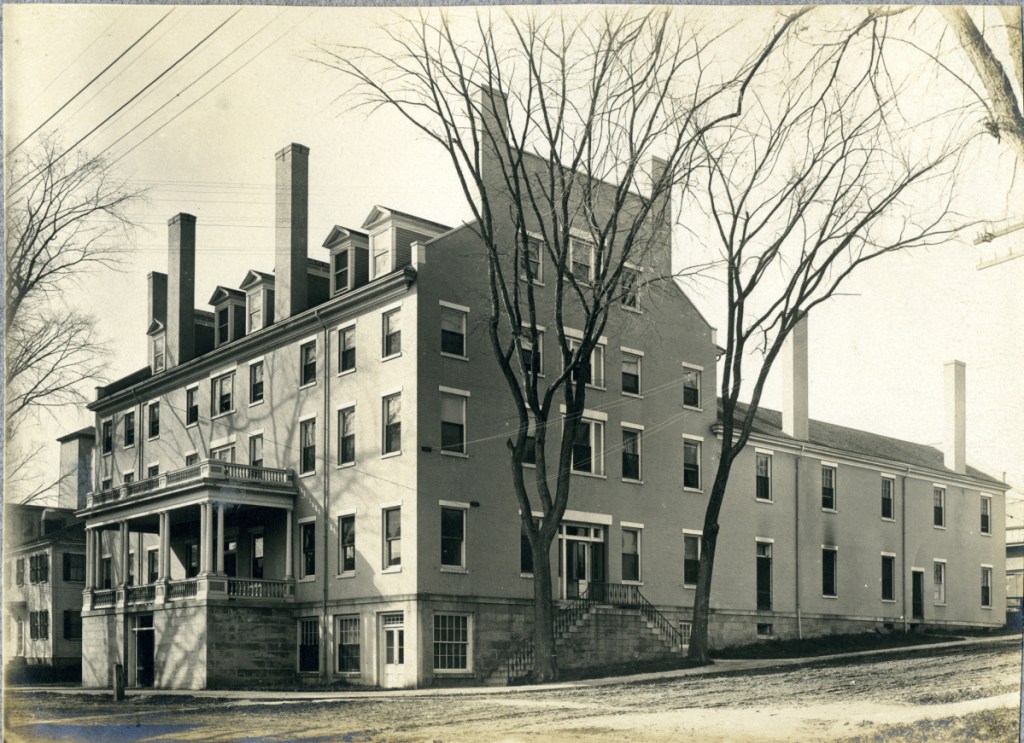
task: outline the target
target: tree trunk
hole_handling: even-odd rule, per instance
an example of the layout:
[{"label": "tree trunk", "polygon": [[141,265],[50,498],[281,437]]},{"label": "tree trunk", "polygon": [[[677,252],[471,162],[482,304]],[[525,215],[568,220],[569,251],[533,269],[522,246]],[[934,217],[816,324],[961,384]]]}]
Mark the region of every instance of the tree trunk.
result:
[{"label": "tree trunk", "polygon": [[554,639],[554,603],[552,595],[550,544],[544,549],[534,550],[533,560],[534,574],[534,665],[532,677],[533,682],[545,682],[557,680],[557,663]]},{"label": "tree trunk", "polygon": [[718,518],[724,498],[731,468],[731,460],[723,456],[719,461],[719,465],[712,488],[706,513],[701,546],[699,577],[695,595],[688,658],[701,663],[709,663],[709,629],[710,597],[715,553],[719,531]]}]

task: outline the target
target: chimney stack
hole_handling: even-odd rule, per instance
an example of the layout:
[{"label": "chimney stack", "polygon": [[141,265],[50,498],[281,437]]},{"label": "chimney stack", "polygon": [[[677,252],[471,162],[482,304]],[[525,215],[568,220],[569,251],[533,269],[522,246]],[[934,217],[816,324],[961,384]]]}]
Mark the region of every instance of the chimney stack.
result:
[{"label": "chimney stack", "polygon": [[307,287],[308,259],[308,161],[309,147],[293,143],[276,153],[276,218],[275,241],[275,320],[282,321],[305,310],[308,305]]},{"label": "chimney stack", "polygon": [[808,436],[808,420],[809,416],[808,397],[808,320],[806,314],[797,323],[786,340],[783,351],[784,391],[784,401],[782,413],[782,431],[795,439],[807,440]]},{"label": "chimney stack", "polygon": [[193,358],[195,353],[195,321],[194,317],[195,285],[195,240],[196,216],[180,213],[169,220],[168,283],[166,338],[166,367],[170,368],[185,363]]},{"label": "chimney stack", "polygon": [[86,494],[91,490],[92,478],[92,463],[95,440],[95,431],[92,426],[56,439],[60,444],[60,479],[58,483],[58,498],[57,507],[78,510],[86,508]]},{"label": "chimney stack", "polygon": [[943,453],[945,467],[961,474],[966,473],[966,413],[965,362],[955,360],[945,363],[945,421]]},{"label": "chimney stack", "polygon": [[166,328],[167,322],[167,274],[152,271],[148,276],[148,325],[151,326],[154,322],[158,322]]}]

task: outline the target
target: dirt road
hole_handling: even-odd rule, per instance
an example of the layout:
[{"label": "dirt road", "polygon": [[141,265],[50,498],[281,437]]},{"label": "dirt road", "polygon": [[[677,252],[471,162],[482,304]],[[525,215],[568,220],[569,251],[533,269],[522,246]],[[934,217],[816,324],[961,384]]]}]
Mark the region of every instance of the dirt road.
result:
[{"label": "dirt road", "polygon": [[134,697],[119,707],[100,697],[16,692],[9,697],[6,713],[7,740],[236,741],[534,741],[546,740],[701,741],[861,740],[866,741],[1017,740],[1016,718],[1020,695],[1020,641],[955,649],[921,651],[743,673],[718,673],[665,681],[488,694],[385,696],[356,699],[290,699],[286,696],[258,701],[239,696],[227,699],[154,695]]}]

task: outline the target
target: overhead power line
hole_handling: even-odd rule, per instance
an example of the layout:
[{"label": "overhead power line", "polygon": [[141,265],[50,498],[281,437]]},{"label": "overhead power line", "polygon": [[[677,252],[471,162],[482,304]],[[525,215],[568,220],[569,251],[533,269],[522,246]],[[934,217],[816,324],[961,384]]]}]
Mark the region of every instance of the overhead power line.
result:
[{"label": "overhead power line", "polygon": [[57,116],[103,75],[115,65],[140,43],[176,9],[172,8],[159,19],[137,39],[122,52],[53,113],[29,134],[19,142],[7,154],[12,154],[26,142]]},{"label": "overhead power line", "polygon": [[25,176],[18,182],[10,193],[9,197],[17,194],[25,185],[33,180],[48,167],[52,167],[66,156],[74,149],[130,105],[181,63],[241,12],[242,8],[239,8],[169,66],[91,130],[45,166],[32,173]]}]

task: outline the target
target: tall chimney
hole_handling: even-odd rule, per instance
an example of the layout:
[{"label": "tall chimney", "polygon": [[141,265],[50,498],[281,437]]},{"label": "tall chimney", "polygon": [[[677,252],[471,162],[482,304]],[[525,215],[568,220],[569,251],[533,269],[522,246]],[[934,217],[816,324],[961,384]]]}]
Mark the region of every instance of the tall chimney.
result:
[{"label": "tall chimney", "polygon": [[58,500],[57,507],[78,510],[86,507],[86,495],[91,488],[92,476],[91,470],[95,438],[95,429],[89,427],[56,439],[60,444],[60,479],[58,483]]},{"label": "tall chimney", "polygon": [[275,243],[275,320],[282,321],[305,310],[308,304],[307,288],[308,192],[308,161],[309,147],[293,143],[276,153],[276,218]]},{"label": "tall chimney", "polygon": [[804,315],[797,323],[786,340],[783,351],[784,391],[784,401],[782,413],[782,429],[785,434],[805,441],[808,437],[808,315]]},{"label": "tall chimney", "polygon": [[195,239],[196,217],[186,213],[180,213],[169,220],[168,281],[166,348],[166,364],[169,369],[193,359],[195,352],[194,290],[195,284]]},{"label": "tall chimney", "polygon": [[152,271],[148,276],[148,324],[151,325],[155,322],[159,322],[166,327],[167,321],[167,274]]},{"label": "tall chimney", "polygon": [[961,474],[966,473],[966,423],[965,362],[955,360],[945,363],[945,424],[943,445],[944,463],[947,468]]}]

